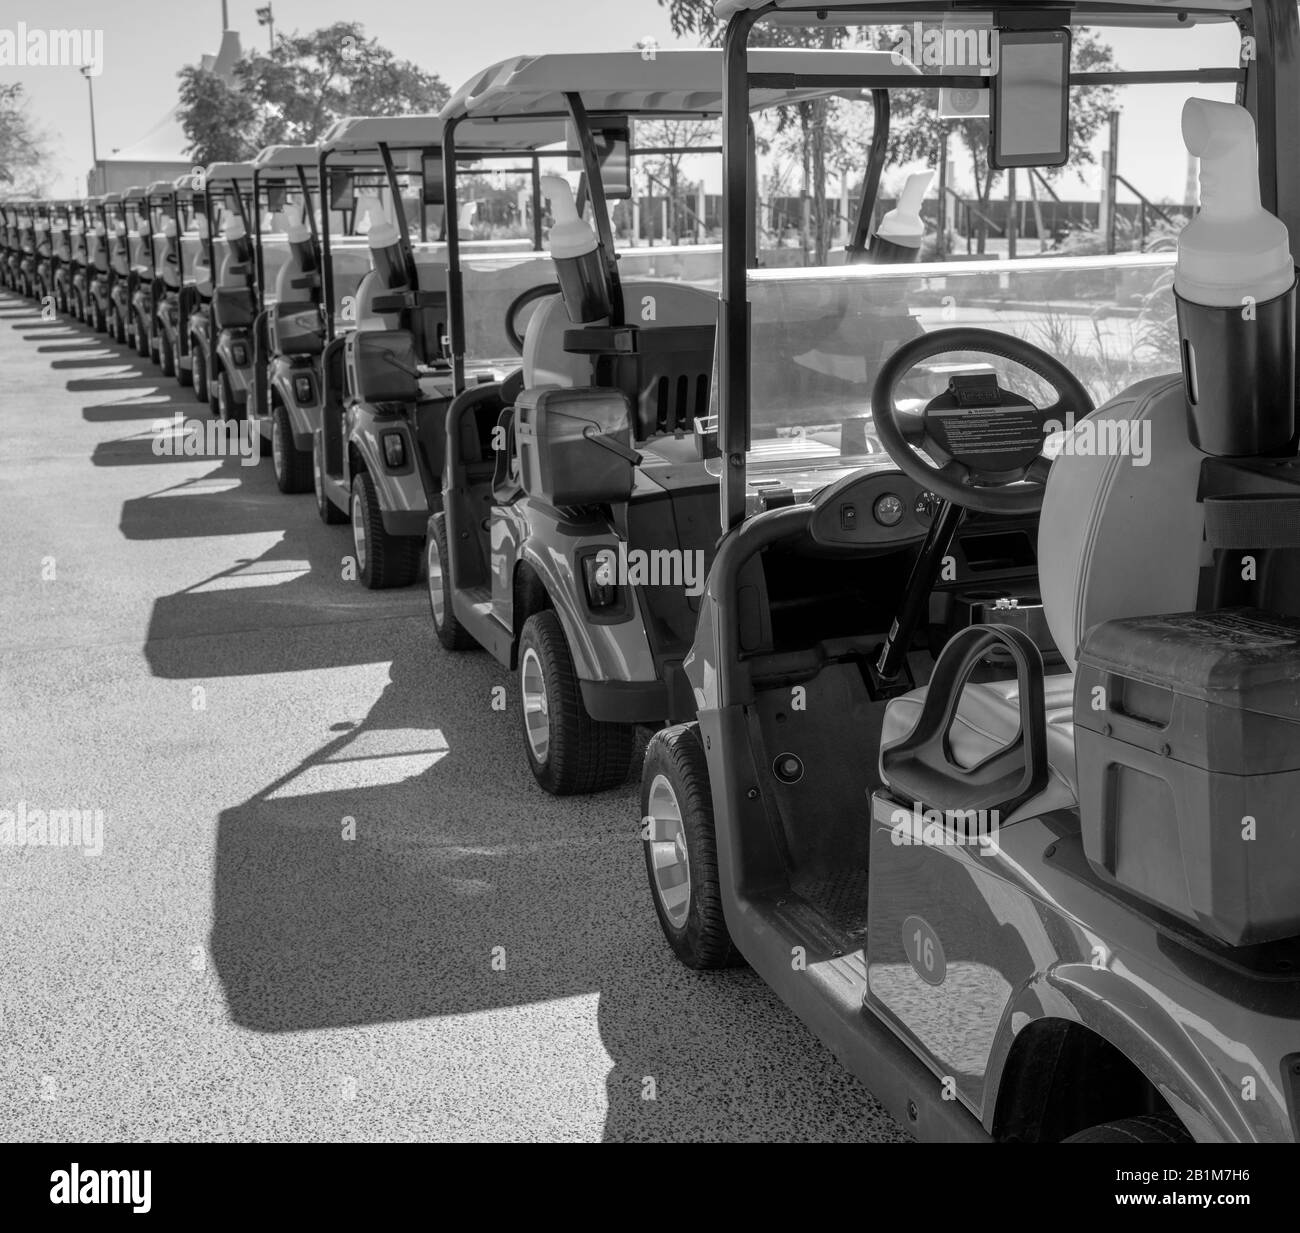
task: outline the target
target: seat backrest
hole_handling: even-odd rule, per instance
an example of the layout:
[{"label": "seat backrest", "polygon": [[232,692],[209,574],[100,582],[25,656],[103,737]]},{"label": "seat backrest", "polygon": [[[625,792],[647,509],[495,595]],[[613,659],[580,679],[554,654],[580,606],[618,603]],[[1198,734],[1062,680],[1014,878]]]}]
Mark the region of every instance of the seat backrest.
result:
[{"label": "seat backrest", "polygon": [[[1084,635],[1096,623],[1116,619],[1195,610],[1204,534],[1204,514],[1197,498],[1202,455],[1188,439],[1182,377],[1176,374],[1140,382],[1088,416],[1063,437],[1047,483],[1039,529],[1039,577],[1046,618],[1058,648],[1072,670]],[[1114,446],[1129,441],[1127,452]]]}]

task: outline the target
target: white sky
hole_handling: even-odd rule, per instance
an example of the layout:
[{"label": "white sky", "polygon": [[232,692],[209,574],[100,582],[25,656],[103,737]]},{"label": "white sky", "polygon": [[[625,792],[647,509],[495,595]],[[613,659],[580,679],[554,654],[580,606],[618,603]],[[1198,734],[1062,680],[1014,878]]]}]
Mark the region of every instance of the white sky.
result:
[{"label": "white sky", "polygon": [[[424,3],[399,0],[273,0],[278,30],[309,30],[341,20],[363,19],[367,33],[456,86],[490,62],[518,53],[626,48],[648,34],[665,47],[674,46],[666,11],[652,0],[428,0]],[[177,70],[218,47],[221,25],[221,0],[5,0],[0,27],[14,29],[19,21],[44,28],[96,28],[104,30],[105,68],[94,85],[100,154],[133,144],[161,119],[175,101]],[[1120,171],[1153,199],[1181,198],[1187,167],[1177,124],[1185,87],[1143,88],[1126,106],[1121,128]],[[55,195],[80,195],[91,159],[86,81],[72,68],[0,69],[0,79],[22,81],[56,153],[56,173],[49,189]],[[1222,29],[1184,32],[1115,31],[1112,41],[1122,67],[1181,67],[1190,62],[1225,64],[1224,48],[1235,47],[1235,31]],[[245,48],[265,44],[267,32],[256,25],[256,0],[229,0],[229,24],[241,32]],[[1222,89],[1202,87],[1197,91],[1212,97],[1228,97]]]}]

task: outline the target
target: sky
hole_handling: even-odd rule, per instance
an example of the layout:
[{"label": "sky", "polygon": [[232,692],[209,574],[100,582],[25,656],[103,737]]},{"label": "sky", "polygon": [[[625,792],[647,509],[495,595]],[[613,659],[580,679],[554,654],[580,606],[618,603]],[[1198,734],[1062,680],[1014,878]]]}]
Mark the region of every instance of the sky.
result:
[{"label": "sky", "polygon": [[[654,0],[427,0],[272,0],[278,30],[306,30],[360,17],[369,35],[443,78],[452,89],[493,61],[519,53],[622,49],[649,35],[665,47],[675,46],[666,11]],[[219,47],[223,4],[214,0],[2,0],[0,29],[15,29],[21,20],[30,27],[103,29],[104,69],[93,84],[100,155],[134,144],[166,114],[175,101],[177,70]],[[88,89],[76,68],[0,68],[0,81],[18,80],[26,86],[37,122],[49,135],[56,168],[48,189],[52,196],[81,195],[91,159]],[[1122,120],[1120,171],[1153,199],[1181,197],[1187,165],[1178,130],[1178,112],[1185,89],[1150,88],[1135,96]],[[1185,37],[1147,32],[1117,32],[1112,40],[1122,67],[1171,67],[1186,45]],[[257,0],[228,0],[229,25],[240,32],[245,48],[266,46],[267,31],[256,24]],[[1224,30],[1189,34],[1204,62],[1223,63]],[[1224,91],[1205,88],[1198,92],[1225,98]]]}]

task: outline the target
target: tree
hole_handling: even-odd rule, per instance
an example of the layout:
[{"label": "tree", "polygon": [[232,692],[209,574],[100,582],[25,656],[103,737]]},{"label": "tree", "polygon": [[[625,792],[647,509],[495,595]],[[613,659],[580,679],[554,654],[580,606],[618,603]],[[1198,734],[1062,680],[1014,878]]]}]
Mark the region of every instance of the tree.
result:
[{"label": "tree", "polygon": [[435,113],[446,103],[450,91],[438,75],[428,73],[365,35],[362,24],[340,22],[310,33],[281,35],[268,55],[253,54],[237,64],[231,82],[191,67],[181,71],[181,118],[196,162],[208,162],[213,151],[222,159],[247,158],[269,144],[312,144],[337,120],[348,115],[398,115]]},{"label": "tree", "polygon": [[[938,90],[922,88],[891,90],[891,120],[887,162],[894,166],[919,159],[937,163],[945,134],[957,137],[970,155],[980,210],[984,214],[1000,173],[988,167],[988,120],[947,121],[938,117]],[[810,186],[817,230],[813,247],[820,262],[826,246],[824,218],[825,174],[828,160],[849,167],[844,155],[856,145],[859,151],[857,166],[862,167],[866,136],[853,140],[861,131],[862,107],[845,107],[828,99],[798,104],[797,109],[805,168],[805,195]],[[1113,88],[1077,87],[1071,90],[1070,166],[1076,169],[1096,161],[1090,146],[1116,102]],[[716,44],[722,34],[710,0],[658,0],[668,10],[672,29],[680,37],[694,33]],[[848,30],[761,26],[754,44],[840,47],[850,41]],[[1105,71],[1117,68],[1111,47],[1092,31],[1075,31],[1072,40],[1072,68],[1076,71]],[[900,44],[901,30],[884,27],[876,32],[875,47],[890,51]],[[987,231],[982,223],[978,242],[982,252]],[[784,117],[777,124],[778,135],[789,128]],[[1058,171],[1043,170],[1045,176],[1052,179]]]},{"label": "tree", "polygon": [[237,162],[251,157],[260,148],[256,134],[258,118],[254,102],[238,85],[215,73],[198,67],[188,66],[179,73],[181,80],[178,114],[183,130],[190,143],[186,153],[196,165],[206,166],[219,161]]},{"label": "tree", "polygon": [[694,236],[705,228],[705,219],[697,217],[696,197],[699,186],[683,178],[683,164],[692,150],[717,144],[718,134],[716,124],[692,120],[660,120],[638,124],[637,141],[640,147],[662,149],[668,152],[647,157],[641,164],[654,196],[656,190],[668,199],[668,225],[665,239],[672,244],[678,243],[684,232]]},{"label": "tree", "polygon": [[33,121],[23,86],[17,83],[0,84],[0,183],[6,192],[24,196],[38,196],[43,190],[43,165],[48,155],[47,139]]},{"label": "tree", "polygon": [[[835,124],[836,112],[831,99],[823,98],[801,102],[778,110],[777,135],[788,134],[791,124],[797,124],[800,136],[799,150],[802,174],[803,232],[804,252],[812,252],[815,265],[825,264],[834,227],[834,211],[827,204],[828,151],[840,140]],[[836,49],[850,42],[850,31],[844,27],[827,26],[814,29],[797,26],[761,26],[750,38],[754,46]],[[667,7],[673,31],[679,37],[692,33],[716,45],[723,32],[713,12],[713,0],[659,0],[660,7]]]}]

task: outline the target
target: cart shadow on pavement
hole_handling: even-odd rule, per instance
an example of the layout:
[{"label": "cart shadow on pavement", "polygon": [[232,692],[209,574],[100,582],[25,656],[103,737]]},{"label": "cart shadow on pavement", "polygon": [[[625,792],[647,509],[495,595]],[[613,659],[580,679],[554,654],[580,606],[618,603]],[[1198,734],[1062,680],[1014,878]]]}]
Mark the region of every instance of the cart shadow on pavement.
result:
[{"label": "cart shadow on pavement", "polygon": [[[339,677],[315,694],[321,746],[248,799],[218,813],[215,844],[210,954],[232,1025],[247,1032],[275,1034],[490,1014],[473,1029],[483,1040],[483,1104],[519,1108],[506,1129],[530,1125],[529,1106],[553,1087],[560,1098],[598,1109],[604,1084],[604,1138],[609,1141],[789,1138],[859,1140],[881,1117],[868,1094],[749,971],[697,974],[680,966],[661,938],[645,882],[634,785],[593,797],[554,799],[537,788],[522,756],[513,684],[505,711],[493,707],[493,690],[511,679],[488,655],[446,653],[433,639],[422,583],[406,591],[368,593],[340,573],[352,545],[347,528],[320,524],[310,495],[286,497],[277,490],[268,458],[254,468],[228,457],[124,503],[119,529],[128,541],[174,541],[178,555],[205,539],[254,536],[252,556],[235,556],[200,581],[155,600],[143,650],[154,677],[199,682],[280,673],[287,706],[320,684],[299,673],[366,668],[370,684]],[[233,713],[224,721],[245,740],[273,729],[273,718]],[[603,1052],[586,1073],[568,1073],[587,1051],[593,1013]],[[417,1077],[407,1091],[434,1106],[438,1094]],[[385,664],[388,678],[368,711],[356,693],[369,697]]]}]

